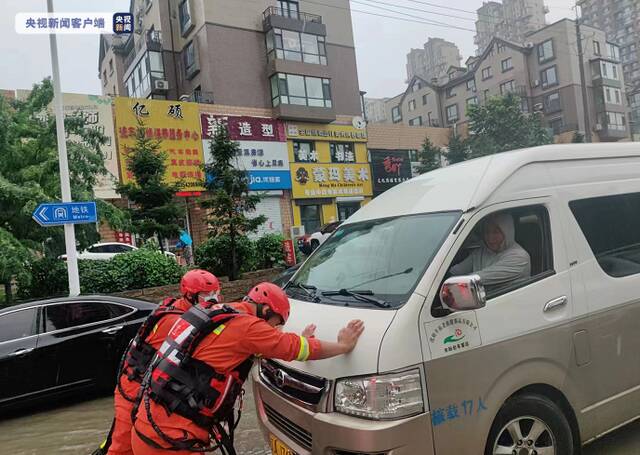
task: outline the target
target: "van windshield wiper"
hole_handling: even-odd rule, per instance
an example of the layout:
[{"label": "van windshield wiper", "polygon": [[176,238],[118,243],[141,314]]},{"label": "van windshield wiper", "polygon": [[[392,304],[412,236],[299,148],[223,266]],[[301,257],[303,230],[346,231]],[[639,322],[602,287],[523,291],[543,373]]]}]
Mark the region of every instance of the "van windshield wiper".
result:
[{"label": "van windshield wiper", "polygon": [[372,303],[376,306],[382,308],[390,308],[391,306],[389,303],[383,300],[372,297],[374,295],[373,291],[369,290],[349,290],[345,288],[333,291],[325,291],[321,292],[321,295],[326,296],[349,296],[361,301],[369,303]]},{"label": "van windshield wiper", "polygon": [[413,272],[413,267],[410,267],[402,271],[392,273],[379,277],[374,278],[357,284],[351,287],[352,288],[356,288],[360,286],[374,282],[380,280],[382,280],[409,273]]},{"label": "van windshield wiper", "polygon": [[307,285],[297,282],[289,282],[286,288],[294,288],[303,290],[307,296],[311,298],[314,302],[318,302],[318,296],[316,292],[318,287],[311,285]]}]

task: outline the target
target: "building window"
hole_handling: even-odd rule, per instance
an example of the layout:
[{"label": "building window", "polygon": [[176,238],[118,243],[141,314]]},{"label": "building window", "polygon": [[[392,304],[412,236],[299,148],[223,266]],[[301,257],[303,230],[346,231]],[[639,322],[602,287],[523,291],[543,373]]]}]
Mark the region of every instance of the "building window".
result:
[{"label": "building window", "polygon": [[537,48],[538,54],[538,58],[539,64],[550,60],[554,58],[553,39],[549,39],[539,44]]},{"label": "building window", "polygon": [[182,0],[179,5],[179,16],[181,35],[184,36],[188,33],[193,26],[194,25],[191,18],[190,4],[190,0]]},{"label": "building window", "polygon": [[278,0],[278,6],[280,14],[285,17],[295,18],[299,18],[299,9],[298,2],[293,0]]},{"label": "building window", "polygon": [[453,104],[446,107],[447,117],[447,121],[450,123],[454,123],[458,121],[459,119],[458,112],[458,108],[457,104]]},{"label": "building window", "polygon": [[502,72],[505,72],[510,70],[513,69],[512,59],[510,56],[509,58],[502,60],[501,63]]},{"label": "building window", "polygon": [[451,98],[455,96],[455,94],[452,87],[446,89],[446,96],[447,98]]},{"label": "building window", "polygon": [[266,33],[267,56],[270,60],[275,58],[300,62],[327,65],[325,37],[321,36],[280,29],[271,29]]},{"label": "building window", "polygon": [[498,42],[496,48],[497,46],[497,53],[503,53],[501,52],[505,51],[506,47],[504,43]]},{"label": "building window", "polygon": [[544,97],[544,108],[546,113],[556,112],[561,110],[560,97],[559,93],[557,91],[556,93],[552,93]]},{"label": "building window", "polygon": [[321,226],[321,205],[300,205],[301,222],[305,229],[305,233],[311,233],[315,232],[319,230]]},{"label": "building window", "polygon": [[356,159],[354,151],[354,143],[336,142],[331,142],[330,145],[330,151],[331,159],[333,163],[355,163]]},{"label": "building window", "polygon": [[422,96],[422,104],[425,105],[428,103],[428,94],[426,94]]},{"label": "building window", "polygon": [[154,51],[148,51],[138,62],[125,82],[127,90],[127,96],[134,98],[145,98],[149,95],[153,80],[160,79],[165,79],[164,68],[162,62],[162,53]]},{"label": "building window", "polygon": [[414,93],[422,88],[420,81],[416,81],[412,86],[412,92],[414,92]]},{"label": "building window", "polygon": [[484,80],[488,79],[492,77],[492,69],[489,65],[489,67],[483,68],[482,71],[482,79]]},{"label": "building window", "polygon": [[185,74],[188,79],[191,79],[198,72],[199,68],[197,62],[195,46],[193,40],[186,45],[183,55],[183,61],[185,70]]},{"label": "building window", "polygon": [[414,100],[410,100],[408,104],[408,109],[410,112],[415,110],[416,108],[416,101]]},{"label": "building window", "polygon": [[422,120],[422,116],[419,116],[410,120],[409,121],[409,125],[412,126],[420,126],[423,124]]},{"label": "building window", "polygon": [[600,63],[601,71],[601,75],[603,78],[607,78],[616,80],[620,80],[619,79],[618,65],[614,63],[601,61]]},{"label": "building window", "polygon": [[293,141],[294,158],[296,162],[313,163],[318,162],[318,155],[315,149],[315,143],[310,141]]},{"label": "building window", "polygon": [[596,56],[600,56],[601,54],[600,44],[599,41],[594,40],[593,43],[593,51]]},{"label": "building window", "polygon": [[393,123],[397,123],[401,121],[402,119],[401,111],[399,106],[394,106],[392,109],[392,121]]},{"label": "building window", "polygon": [[556,65],[545,69],[540,72],[541,78],[542,88],[545,89],[559,84],[557,76]]},{"label": "building window", "polygon": [[332,107],[330,80],[328,79],[282,73],[278,73],[271,77],[272,103],[274,107],[283,104],[330,108]]},{"label": "building window", "polygon": [[552,130],[554,135],[560,134],[563,126],[563,119],[561,118],[556,118],[549,121],[549,126]]},{"label": "building window", "polygon": [[506,95],[506,94],[514,91],[514,80],[511,80],[500,84],[500,91],[501,95]]},{"label": "building window", "polygon": [[476,86],[475,79],[471,79],[467,81],[466,84],[467,91],[471,91],[475,92],[476,90]]},{"label": "building window", "polygon": [[604,117],[607,128],[611,130],[615,130],[626,131],[626,119],[624,113],[614,112],[606,112]]},{"label": "building window", "polygon": [[467,108],[478,104],[478,100],[477,96],[473,96],[473,97],[467,99],[466,102]]},{"label": "building window", "polygon": [[619,89],[610,87],[604,87],[603,89],[606,103],[613,104],[622,105],[622,100],[621,92]]}]

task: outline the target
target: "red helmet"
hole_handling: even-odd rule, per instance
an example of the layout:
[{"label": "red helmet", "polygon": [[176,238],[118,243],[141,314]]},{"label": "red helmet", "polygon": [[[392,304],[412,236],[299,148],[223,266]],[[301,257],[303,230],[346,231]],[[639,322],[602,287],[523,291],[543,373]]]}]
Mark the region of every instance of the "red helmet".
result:
[{"label": "red helmet", "polygon": [[182,278],[180,285],[180,291],[183,296],[188,297],[192,297],[201,293],[207,296],[211,295],[216,296],[220,291],[220,284],[218,278],[210,272],[199,269],[189,270]]},{"label": "red helmet", "polygon": [[267,306],[274,313],[280,316],[286,324],[290,313],[290,306],[288,297],[284,291],[278,286],[269,282],[262,282],[252,288],[247,295],[248,299],[257,304],[261,304]]}]

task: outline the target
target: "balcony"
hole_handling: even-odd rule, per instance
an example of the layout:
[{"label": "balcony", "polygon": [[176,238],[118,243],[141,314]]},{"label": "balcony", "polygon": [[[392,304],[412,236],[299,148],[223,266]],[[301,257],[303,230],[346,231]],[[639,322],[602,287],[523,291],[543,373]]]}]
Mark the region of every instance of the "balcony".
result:
[{"label": "balcony", "polygon": [[125,58],[124,63],[125,70],[132,64],[145,48],[150,51],[162,51],[162,34],[160,31],[150,30],[145,33],[144,39],[140,38],[131,49]]},{"label": "balcony", "polygon": [[273,28],[278,28],[295,31],[308,33],[318,35],[326,36],[326,26],[322,21],[322,17],[318,15],[271,6],[263,12],[263,30],[266,32]]},{"label": "balcony", "polygon": [[282,104],[273,108],[274,116],[282,120],[290,120],[311,122],[324,123],[330,123],[336,120],[336,113],[335,108],[305,106],[301,105]]},{"label": "balcony", "polygon": [[214,99],[213,92],[209,91],[196,90],[190,97],[189,101],[190,101],[202,104],[215,104]]},{"label": "balcony", "polygon": [[601,141],[616,141],[630,137],[629,136],[629,131],[626,126],[616,125],[610,125],[606,124],[596,124],[595,129]]}]

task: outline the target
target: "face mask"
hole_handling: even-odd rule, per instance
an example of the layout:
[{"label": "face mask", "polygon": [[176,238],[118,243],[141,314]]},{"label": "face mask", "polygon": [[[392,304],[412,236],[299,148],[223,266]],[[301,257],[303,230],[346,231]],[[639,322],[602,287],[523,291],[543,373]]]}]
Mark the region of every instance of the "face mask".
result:
[{"label": "face mask", "polygon": [[201,296],[202,300],[206,302],[219,302],[219,292],[217,291],[213,291],[208,294],[204,295]]}]

